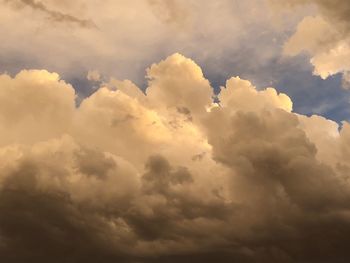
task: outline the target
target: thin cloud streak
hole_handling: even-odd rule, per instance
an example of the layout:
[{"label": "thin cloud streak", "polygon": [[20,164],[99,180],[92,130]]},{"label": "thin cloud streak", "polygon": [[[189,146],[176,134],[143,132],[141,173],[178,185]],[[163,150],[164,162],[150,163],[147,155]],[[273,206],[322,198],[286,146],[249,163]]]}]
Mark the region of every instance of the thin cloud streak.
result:
[{"label": "thin cloud streak", "polygon": [[89,19],[82,19],[78,17],[68,14],[53,10],[49,8],[43,3],[39,1],[33,0],[5,0],[5,2],[12,4],[13,2],[27,6],[33,9],[41,12],[47,15],[49,19],[55,22],[64,23],[72,23],[84,28],[97,28],[96,24],[91,20]]}]

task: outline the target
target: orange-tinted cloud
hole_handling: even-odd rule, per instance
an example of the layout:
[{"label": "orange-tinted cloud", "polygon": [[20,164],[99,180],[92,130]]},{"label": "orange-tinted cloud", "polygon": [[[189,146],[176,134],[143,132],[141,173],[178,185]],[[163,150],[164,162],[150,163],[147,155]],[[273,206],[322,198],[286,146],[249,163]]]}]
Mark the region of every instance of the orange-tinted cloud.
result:
[{"label": "orange-tinted cloud", "polygon": [[75,24],[82,27],[91,28],[96,28],[96,27],[95,23],[91,20],[87,19],[83,19],[69,14],[54,10],[51,9],[45,5],[46,4],[41,1],[37,0],[6,0],[4,1],[8,3],[15,7],[20,7],[27,6],[35,10],[39,11],[45,14],[51,20],[55,22],[68,23]]},{"label": "orange-tinted cloud", "polygon": [[350,149],[350,126],[345,122],[340,132],[336,123],[318,116],[309,117],[293,113],[291,99],[272,88],[257,90],[249,81],[235,77],[230,79],[217,97],[218,102],[213,101],[212,89],[196,63],[177,53],[148,68],[149,85],[144,95],[131,81],[110,80],[76,106],[73,88],[54,73],[33,70],[23,71],[13,78],[5,74],[0,76],[0,225],[0,253],[5,262],[180,262],[330,262],[345,261],[349,258],[347,246],[350,232],[349,215],[350,190],[348,181]]},{"label": "orange-tinted cloud", "polygon": [[[350,65],[349,61],[350,55],[350,48],[349,44],[350,34],[350,6],[349,1],[345,0],[328,1],[326,0],[290,0],[286,2],[293,5],[312,4],[316,6],[318,12],[313,16],[305,17],[298,25],[296,31],[285,44],[285,54],[290,55],[295,55],[305,51],[311,55],[310,63],[314,66],[314,74],[319,76],[324,79],[339,73],[343,73],[343,88],[349,89],[349,79]],[[271,1],[278,3],[277,1]]]}]

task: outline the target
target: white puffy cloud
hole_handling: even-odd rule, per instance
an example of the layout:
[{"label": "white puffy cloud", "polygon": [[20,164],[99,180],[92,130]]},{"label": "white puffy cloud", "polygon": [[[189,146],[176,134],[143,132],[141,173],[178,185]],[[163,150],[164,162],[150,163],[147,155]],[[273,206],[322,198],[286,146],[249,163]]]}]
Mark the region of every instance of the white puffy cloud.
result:
[{"label": "white puffy cloud", "polygon": [[151,104],[154,104],[156,108],[168,110],[174,108],[180,113],[188,115],[191,119],[193,115],[203,114],[212,103],[213,92],[208,80],[204,78],[201,68],[196,65],[193,61],[179,54],[174,54],[158,64],[155,64],[150,67],[147,72],[147,76],[149,80],[149,86],[146,92]]},{"label": "white puffy cloud", "polygon": [[222,89],[218,97],[220,101],[220,105],[224,107],[230,108],[232,110],[257,111],[260,111],[266,108],[280,108],[285,110],[289,112],[292,111],[292,101],[287,95],[282,93],[278,94],[276,90],[270,87],[265,89],[261,91],[257,91],[255,87],[247,80],[243,80],[238,77],[229,79],[226,83],[226,88]]},{"label": "white puffy cloud", "polygon": [[43,71],[23,71],[14,77],[4,74],[0,76],[0,253],[6,262],[63,262],[180,262],[211,262],[218,259],[222,262],[314,262],[347,260],[350,229],[349,218],[350,189],[348,181],[350,150],[350,125],[345,122],[340,130],[336,123],[319,116],[309,117],[293,113],[291,98],[270,87],[259,91],[249,81],[236,77],[229,79],[217,97],[218,103],[213,102],[211,86],[196,63],[177,53],[148,68],[149,86],[144,94],[130,81],[112,79],[76,106],[74,89],[56,74]]},{"label": "white puffy cloud", "polygon": [[6,74],[0,75],[1,88],[0,93],[0,118],[1,122],[0,131],[2,135],[0,139],[0,146],[12,142],[34,142],[51,138],[63,133],[69,131],[75,110],[75,92],[72,86],[59,79],[58,73],[50,73],[44,70],[23,70],[13,78]]}]

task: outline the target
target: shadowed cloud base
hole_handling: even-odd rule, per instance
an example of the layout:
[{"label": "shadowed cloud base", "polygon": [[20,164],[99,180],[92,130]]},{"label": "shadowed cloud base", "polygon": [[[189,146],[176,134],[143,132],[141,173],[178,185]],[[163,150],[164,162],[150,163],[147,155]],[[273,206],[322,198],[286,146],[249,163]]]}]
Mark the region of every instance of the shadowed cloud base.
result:
[{"label": "shadowed cloud base", "polygon": [[14,77],[4,74],[0,78],[0,252],[3,262],[251,262],[349,262],[348,244],[350,239],[350,186],[348,182],[350,150],[350,126],[345,121],[340,130],[337,123],[319,116],[304,116],[292,112],[292,102],[288,96],[270,87],[259,91],[248,81],[235,77],[228,80],[215,100],[212,88],[199,67],[191,60],[179,54],[175,54],[147,69],[148,86],[145,94],[130,81],[112,80],[104,83],[91,95],[75,106],[75,90],[55,73],[35,70],[23,70]]}]

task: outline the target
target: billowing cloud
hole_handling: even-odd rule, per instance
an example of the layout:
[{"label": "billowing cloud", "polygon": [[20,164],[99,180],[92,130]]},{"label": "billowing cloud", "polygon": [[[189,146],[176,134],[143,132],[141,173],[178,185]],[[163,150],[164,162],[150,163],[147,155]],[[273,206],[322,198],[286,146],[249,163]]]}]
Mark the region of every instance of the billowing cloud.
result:
[{"label": "billowing cloud", "polygon": [[1,87],[0,94],[0,117],[1,123],[0,130],[2,135],[0,141],[1,146],[11,143],[28,143],[53,138],[69,130],[75,110],[75,93],[73,87],[63,81],[59,80],[59,75],[55,73],[50,73],[44,70],[23,70],[13,78],[5,74],[0,76]]},{"label": "billowing cloud", "polygon": [[73,87],[62,80],[55,73],[33,70],[22,71],[14,77],[4,74],[0,76],[0,228],[0,253],[4,262],[214,262],[346,262],[349,258],[348,247],[350,228],[350,187],[348,182],[350,150],[350,124],[345,122],[340,130],[336,123],[319,116],[306,117],[293,112],[290,98],[271,87],[259,91],[249,81],[236,77],[230,78],[215,99],[209,82],[203,75],[201,68],[191,60],[179,54],[174,54],[147,69],[148,87],[144,94],[133,82],[113,79],[105,83],[77,106]]}]

